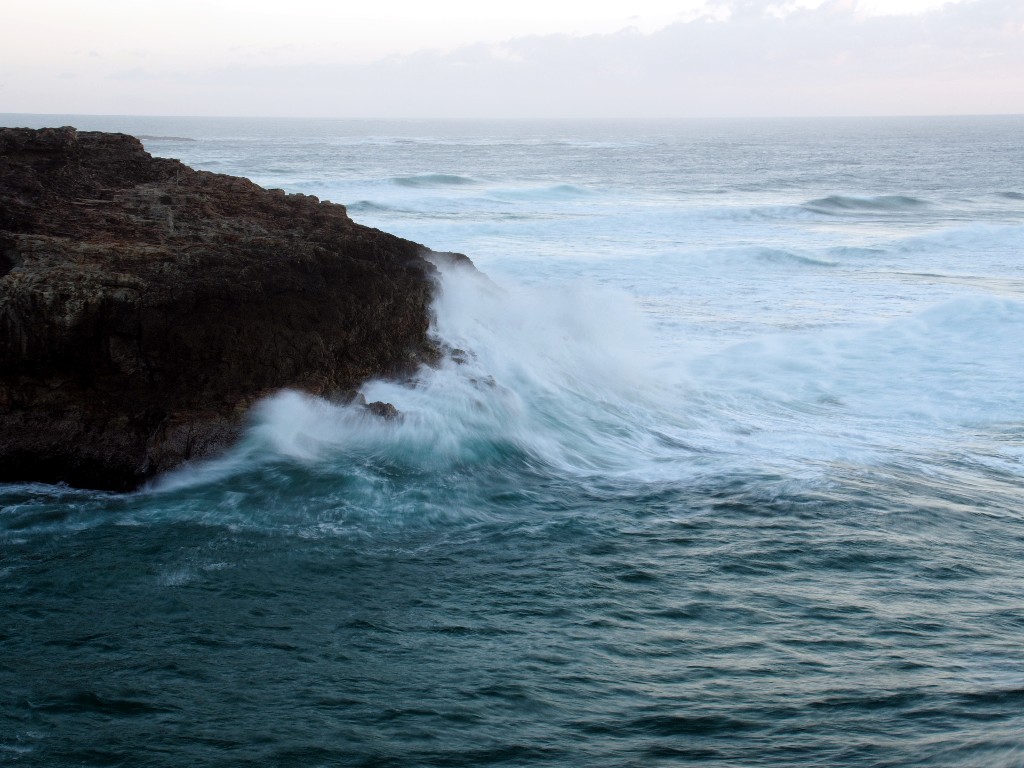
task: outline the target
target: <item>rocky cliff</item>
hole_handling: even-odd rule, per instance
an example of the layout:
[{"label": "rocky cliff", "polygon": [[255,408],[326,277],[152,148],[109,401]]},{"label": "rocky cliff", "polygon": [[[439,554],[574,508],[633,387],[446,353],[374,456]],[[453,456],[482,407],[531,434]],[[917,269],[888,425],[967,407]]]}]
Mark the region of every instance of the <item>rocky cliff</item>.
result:
[{"label": "rocky cliff", "polygon": [[352,222],[343,206],[260,187],[245,179],[196,171],[175,160],[152,158],[132,136],[59,129],[0,129],[0,480],[62,481],[85,487],[127,489],[184,461],[221,451],[236,438],[251,403],[284,386],[347,400],[368,377],[405,375],[440,354],[427,336],[436,271],[422,246]]}]

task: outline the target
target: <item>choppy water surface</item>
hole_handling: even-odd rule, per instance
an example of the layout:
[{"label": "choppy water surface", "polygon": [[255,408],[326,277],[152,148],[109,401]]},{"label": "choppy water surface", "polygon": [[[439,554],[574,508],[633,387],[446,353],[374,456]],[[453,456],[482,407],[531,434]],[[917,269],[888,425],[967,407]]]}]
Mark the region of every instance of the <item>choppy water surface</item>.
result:
[{"label": "choppy water surface", "polygon": [[435,333],[468,356],[422,374],[414,387],[376,381],[367,397],[391,401],[406,414],[401,424],[383,423],[297,393],[284,393],[262,405],[243,444],[228,457],[177,473],[134,495],[116,495],[32,485],[0,485],[0,761],[20,765],[937,765],[1018,766],[1024,755],[1024,118],[666,123],[315,122],[4,116],[5,125],[63,124],[141,134],[150,152],[348,205],[352,218],[442,249],[466,252],[489,277],[449,271],[436,306]]}]

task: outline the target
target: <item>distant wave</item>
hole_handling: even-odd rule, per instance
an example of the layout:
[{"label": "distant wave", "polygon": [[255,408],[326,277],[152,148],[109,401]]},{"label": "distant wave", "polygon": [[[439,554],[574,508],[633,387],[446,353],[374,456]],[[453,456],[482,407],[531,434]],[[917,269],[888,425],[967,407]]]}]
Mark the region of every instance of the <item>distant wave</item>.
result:
[{"label": "distant wave", "polygon": [[1024,280],[1009,278],[992,277],[983,275],[953,274],[934,272],[895,271],[890,274],[901,279],[911,281],[923,281],[927,283],[942,283],[971,288],[994,297],[1007,297],[1018,299],[1024,295]]},{"label": "distant wave", "polygon": [[760,248],[753,252],[754,256],[758,261],[775,264],[788,264],[802,266],[827,267],[833,267],[838,265],[834,262],[817,259],[810,257],[779,249],[765,248]]},{"label": "distant wave", "polygon": [[402,210],[397,208],[368,200],[360,200],[355,202],[346,204],[347,210],[351,212],[371,212],[373,213],[396,212]]},{"label": "distant wave", "polygon": [[998,192],[998,196],[1008,199],[1013,200],[1024,200],[1024,193],[1017,192],[1013,191]]},{"label": "distant wave", "polygon": [[135,137],[141,140],[167,141],[190,142],[194,142],[198,140],[196,139],[188,137],[139,134]]},{"label": "distant wave", "polygon": [[839,258],[871,258],[885,256],[888,252],[885,248],[861,246],[838,246],[827,249],[829,253]]},{"label": "distant wave", "polygon": [[938,250],[964,250],[1000,248],[1016,248],[1024,235],[1024,225],[994,225],[973,223],[965,226],[948,229],[923,235],[913,236],[893,243],[893,250],[902,253],[916,253],[925,252],[932,253]]},{"label": "distant wave", "polygon": [[553,186],[537,187],[509,188],[495,190],[491,192],[491,196],[500,200],[542,200],[565,200],[590,196],[593,192],[577,185],[569,184],[558,184]]},{"label": "distant wave", "polygon": [[837,195],[832,195],[826,197],[812,200],[804,203],[802,207],[815,212],[830,214],[865,211],[874,212],[903,211],[921,209],[929,206],[930,202],[909,196],[891,195],[868,197],[861,197]]},{"label": "distant wave", "polygon": [[397,185],[407,187],[417,188],[441,186],[456,186],[477,184],[476,180],[463,176],[451,174],[419,174],[419,175],[395,177],[390,181]]},{"label": "distant wave", "polygon": [[754,247],[750,248],[735,248],[721,249],[711,252],[710,256],[717,261],[754,263],[763,265],[829,268],[837,266],[837,262],[814,258],[782,249],[763,247]]},{"label": "distant wave", "polygon": [[814,213],[803,205],[759,205],[745,206],[729,204],[724,204],[717,206],[694,206],[682,211],[680,215],[700,221],[711,220],[729,222],[748,222],[790,220],[814,220]]}]

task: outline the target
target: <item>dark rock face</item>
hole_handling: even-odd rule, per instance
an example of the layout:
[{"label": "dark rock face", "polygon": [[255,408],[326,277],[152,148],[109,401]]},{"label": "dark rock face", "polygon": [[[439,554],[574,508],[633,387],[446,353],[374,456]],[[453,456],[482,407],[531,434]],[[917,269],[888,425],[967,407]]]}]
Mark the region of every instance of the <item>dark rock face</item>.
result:
[{"label": "dark rock face", "polygon": [[466,257],[433,253],[416,244],[351,222],[343,206],[259,187],[245,179],[195,171],[175,160],[152,158],[134,137],[63,129],[0,129],[0,480],[63,481],[84,487],[126,489],[184,461],[221,451],[236,438],[251,403],[284,386],[345,400],[369,377],[405,375],[440,355],[427,336],[436,269],[430,261],[460,261]]}]

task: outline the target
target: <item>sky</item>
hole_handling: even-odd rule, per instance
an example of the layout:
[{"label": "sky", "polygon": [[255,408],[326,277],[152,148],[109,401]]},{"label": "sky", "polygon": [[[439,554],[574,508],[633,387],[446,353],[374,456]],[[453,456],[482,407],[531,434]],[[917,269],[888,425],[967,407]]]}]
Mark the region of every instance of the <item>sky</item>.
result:
[{"label": "sky", "polygon": [[267,116],[359,118],[555,117],[650,118],[969,114],[1024,114],[1024,0],[621,0],[488,2],[459,0],[333,0],[175,0],[5,0],[0,66],[0,113]]}]

